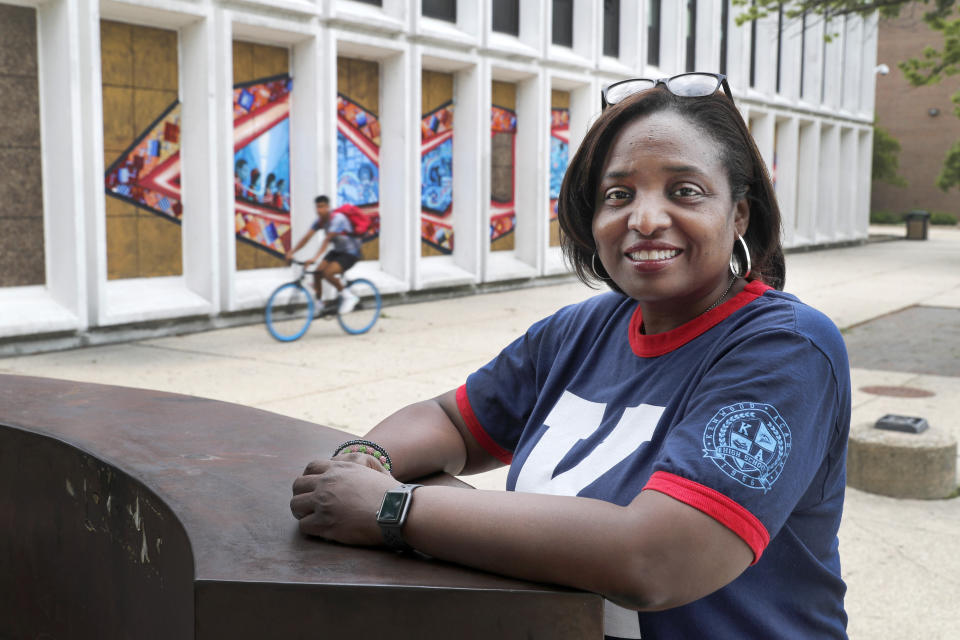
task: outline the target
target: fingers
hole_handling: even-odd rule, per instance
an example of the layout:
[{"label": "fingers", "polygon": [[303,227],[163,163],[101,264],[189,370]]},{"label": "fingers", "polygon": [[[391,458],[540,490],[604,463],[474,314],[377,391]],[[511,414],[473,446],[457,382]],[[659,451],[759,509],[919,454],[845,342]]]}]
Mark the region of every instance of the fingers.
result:
[{"label": "fingers", "polygon": [[298,519],[301,519],[313,513],[314,509],[312,502],[310,498],[310,494],[298,494],[293,497],[290,502],[291,513]]},{"label": "fingers", "polygon": [[319,474],[313,475],[305,475],[297,477],[295,480],[292,487],[292,491],[295,496],[303,494],[308,494],[314,490],[319,481]]},{"label": "fingers", "polygon": [[332,460],[314,460],[309,463],[304,470],[302,476],[312,475],[321,474],[327,471],[331,467]]}]

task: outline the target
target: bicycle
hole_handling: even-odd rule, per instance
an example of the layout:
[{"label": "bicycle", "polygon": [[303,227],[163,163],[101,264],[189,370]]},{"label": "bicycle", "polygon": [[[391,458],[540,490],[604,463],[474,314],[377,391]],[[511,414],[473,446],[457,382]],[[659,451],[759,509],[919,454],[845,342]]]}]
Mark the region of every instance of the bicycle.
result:
[{"label": "bicycle", "polygon": [[315,318],[329,319],[336,316],[339,324],[346,333],[353,335],[363,334],[370,330],[379,318],[382,302],[379,290],[371,281],[361,278],[345,281],[345,287],[360,299],[357,305],[348,313],[339,314],[339,298],[322,305],[318,311],[314,295],[303,281],[314,272],[307,269],[306,263],[294,260],[293,263],[300,267],[300,272],[296,279],[279,286],[270,296],[265,309],[265,323],[270,334],[278,341],[287,342],[295,341],[304,335]]}]

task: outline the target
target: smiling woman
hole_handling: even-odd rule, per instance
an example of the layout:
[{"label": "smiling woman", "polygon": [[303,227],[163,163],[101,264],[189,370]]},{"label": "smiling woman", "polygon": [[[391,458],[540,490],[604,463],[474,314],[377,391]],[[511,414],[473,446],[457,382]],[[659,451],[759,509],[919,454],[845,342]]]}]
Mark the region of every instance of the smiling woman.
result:
[{"label": "smiling woman", "polygon": [[[382,544],[517,577],[572,586],[606,596],[604,629],[607,638],[846,638],[837,538],[843,503],[846,446],[850,417],[849,365],[840,332],[826,317],[779,290],[784,280],[779,211],[759,153],[728,94],[675,95],[669,83],[646,82],[648,88],[626,96],[606,110],[588,132],[564,179],[558,204],[565,253],[584,282],[603,280],[613,291],[563,309],[536,324],[457,389],[398,411],[368,432],[367,443],[309,465],[295,484],[291,508],[304,533],[351,544]],[[467,474],[510,464],[506,493],[401,484],[436,471]],[[389,452],[390,470],[382,465],[382,452]]]}]

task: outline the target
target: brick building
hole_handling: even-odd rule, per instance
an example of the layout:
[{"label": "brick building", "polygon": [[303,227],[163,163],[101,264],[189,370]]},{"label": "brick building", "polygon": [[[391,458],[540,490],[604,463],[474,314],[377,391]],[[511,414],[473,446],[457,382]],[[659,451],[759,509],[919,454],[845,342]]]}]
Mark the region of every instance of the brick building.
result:
[{"label": "brick building", "polygon": [[945,193],[934,185],[948,151],[960,137],[960,119],[955,116],[951,96],[960,89],[960,77],[946,77],[938,84],[922,87],[912,87],[897,66],[899,62],[913,58],[921,58],[925,47],[942,48],[942,34],[931,30],[923,21],[924,5],[912,5],[905,8],[899,18],[880,20],[879,26],[877,62],[889,66],[888,75],[878,75],[876,89],[876,123],[900,142],[899,173],[908,181],[905,188],[877,182],[872,187],[871,208],[876,211],[904,212],[913,209],[922,209],[960,214],[960,205],[955,189]]}]

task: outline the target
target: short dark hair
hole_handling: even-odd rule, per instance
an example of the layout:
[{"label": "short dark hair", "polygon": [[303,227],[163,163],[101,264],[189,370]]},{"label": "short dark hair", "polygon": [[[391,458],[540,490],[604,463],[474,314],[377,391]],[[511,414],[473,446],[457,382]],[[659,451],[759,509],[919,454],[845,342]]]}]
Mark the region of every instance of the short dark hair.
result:
[{"label": "short dark hair", "polygon": [[750,251],[752,266],[749,280],[759,280],[776,289],[782,289],[785,281],[785,265],[781,241],[781,216],[765,164],[747,127],[732,100],[724,94],[693,98],[675,96],[661,86],[634,95],[606,109],[590,128],[566,171],[558,198],[558,215],[564,256],[579,278],[590,287],[601,280],[614,290],[624,293],[606,274],[595,271],[593,258],[596,250],[592,227],[601,172],[614,139],[626,125],[636,119],[661,111],[672,111],[685,118],[718,144],[734,202],[746,196],[750,207],[749,225],[744,237]]},{"label": "short dark hair", "polygon": [[325,195],[318,195],[315,199],[315,204],[328,203],[329,203],[329,198]]}]

